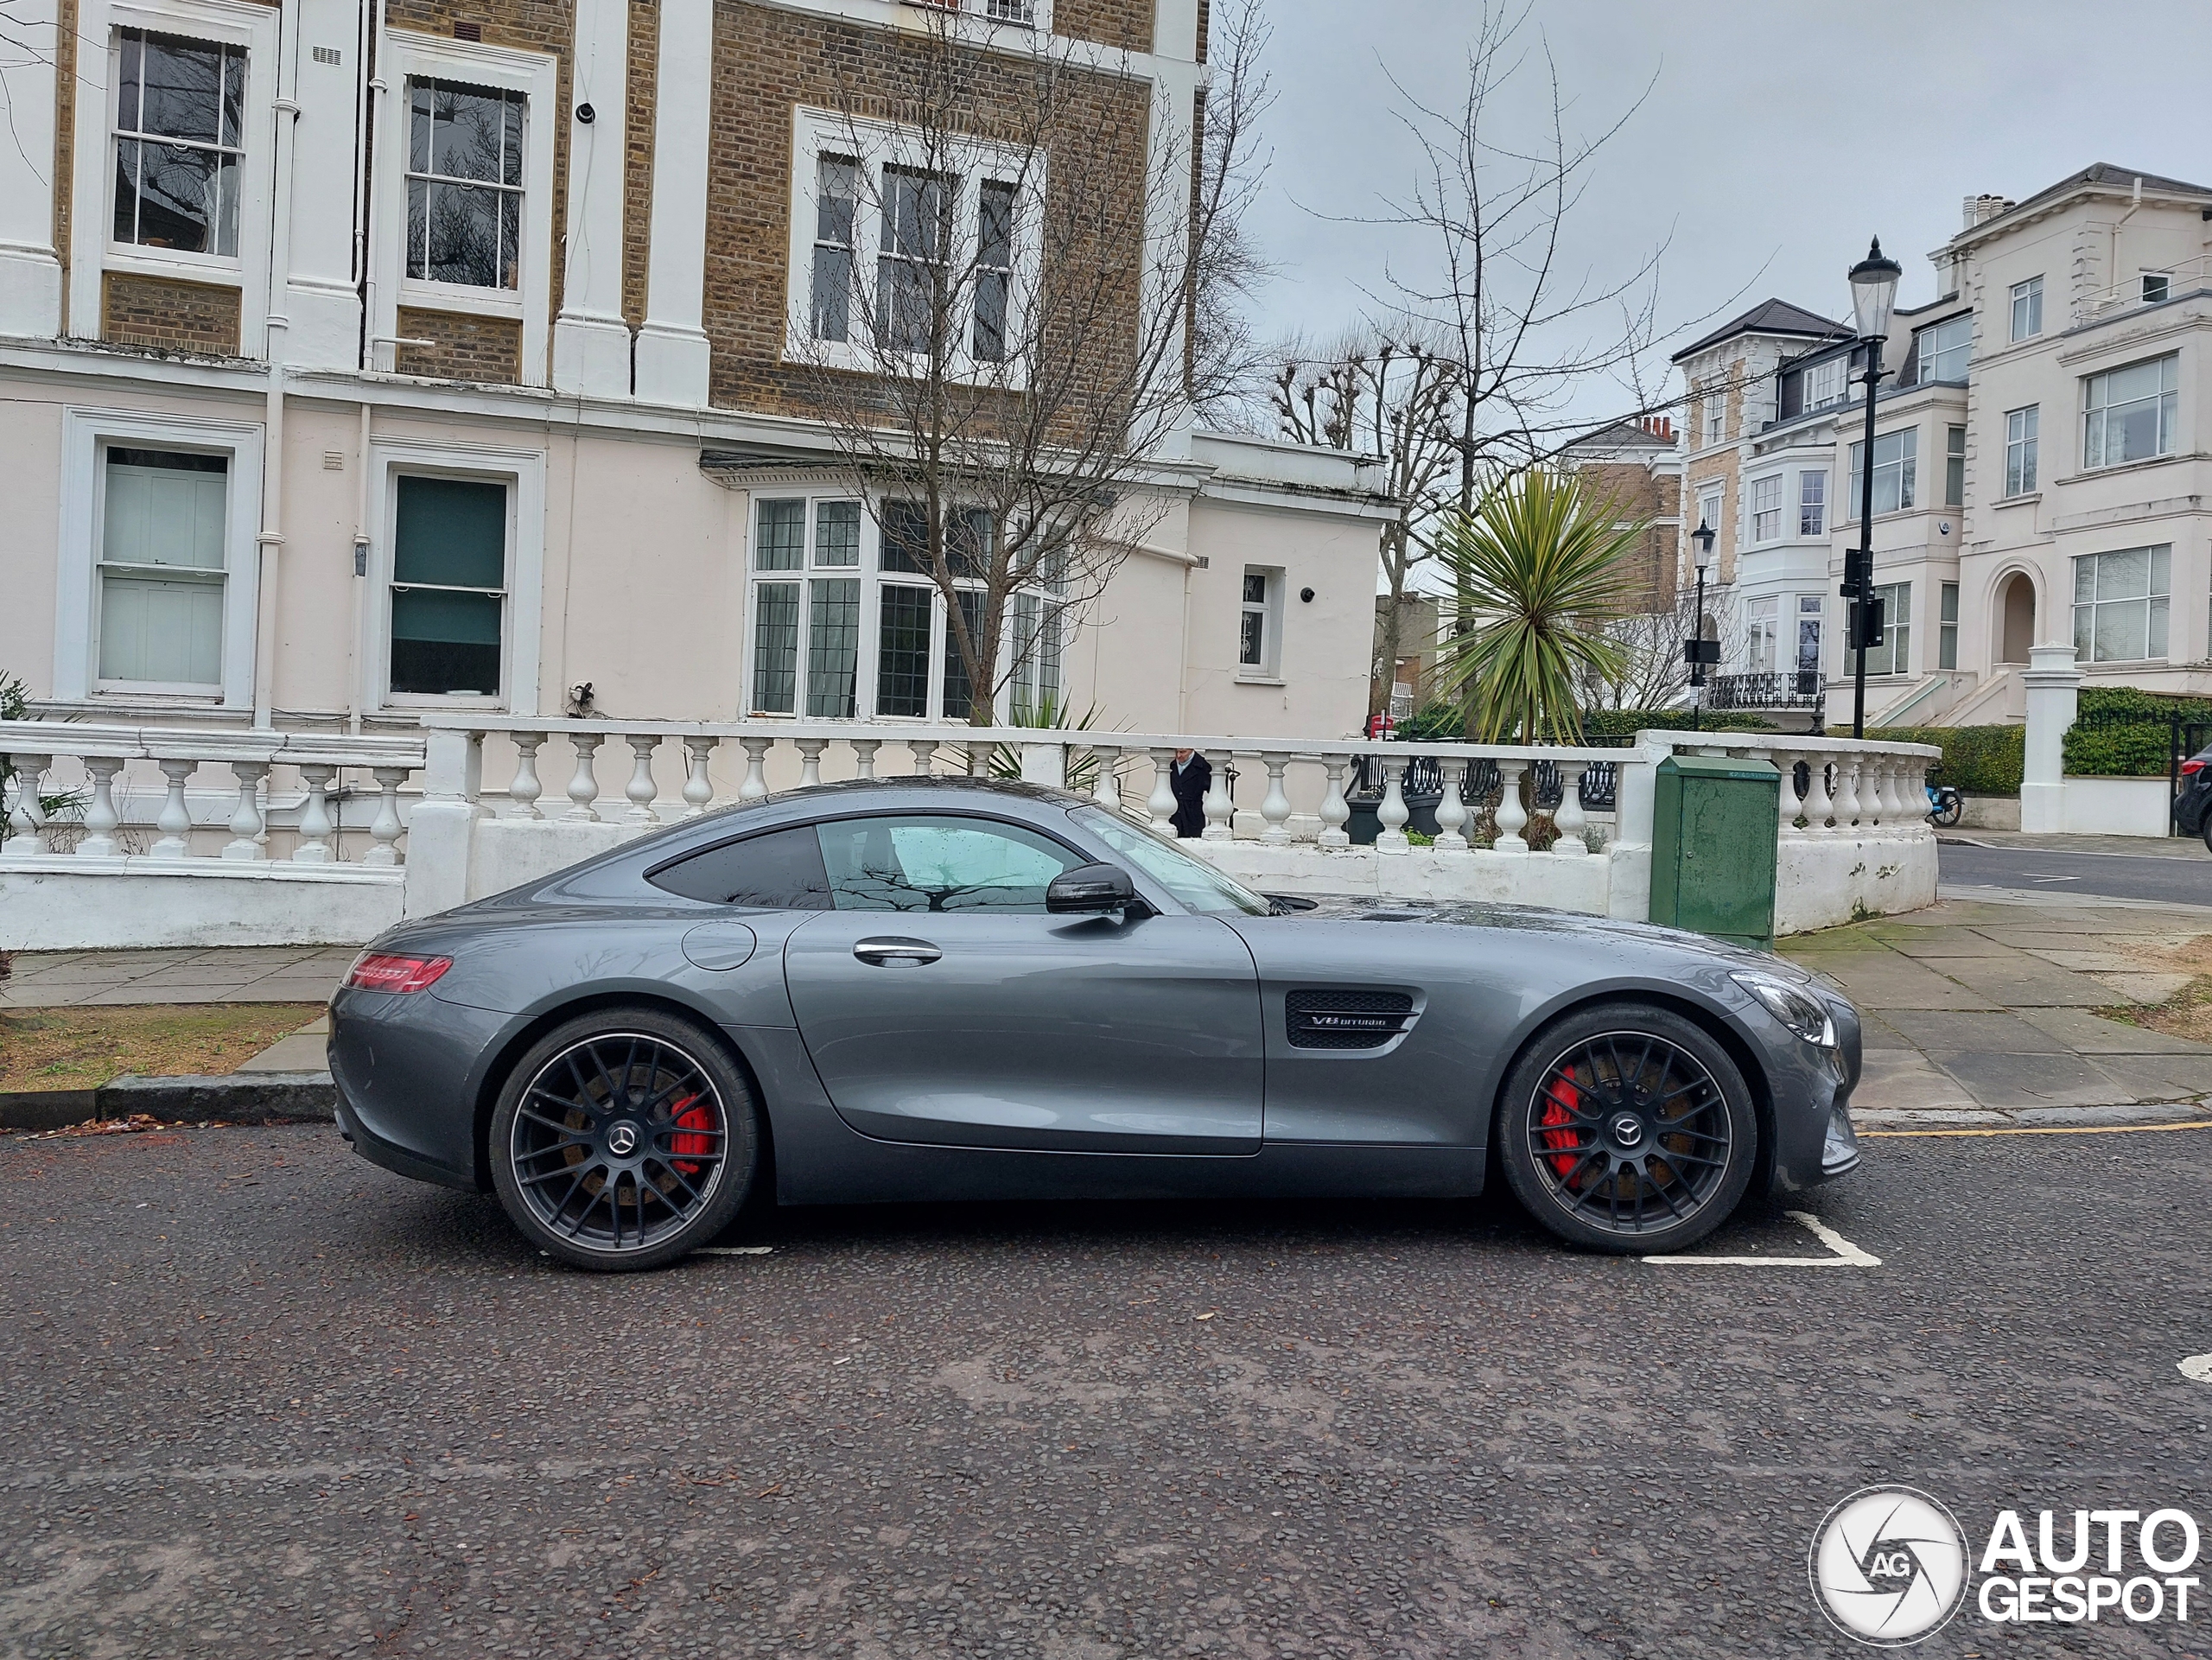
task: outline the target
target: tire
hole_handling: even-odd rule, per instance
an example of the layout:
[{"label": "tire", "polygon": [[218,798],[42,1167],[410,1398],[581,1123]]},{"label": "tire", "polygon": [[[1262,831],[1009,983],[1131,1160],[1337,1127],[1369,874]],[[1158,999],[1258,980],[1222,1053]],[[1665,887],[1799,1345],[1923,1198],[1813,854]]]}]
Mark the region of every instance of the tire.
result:
[{"label": "tire", "polygon": [[713,1240],[735,1217],[750,1193],[760,1158],[760,1105],[747,1077],[716,1040],[686,1021],[646,1007],[609,1007],[565,1021],[532,1046],[512,1069],[491,1117],[488,1149],[494,1188],[512,1222],[530,1243],[573,1266],[600,1271],[638,1271],[664,1267]]},{"label": "tire", "polygon": [[2202,822],[2202,836],[2209,851],[2212,851],[2212,813],[2208,813]]},{"label": "tire", "polygon": [[1758,1116],[1742,1073],[1722,1046],[1702,1028],[1678,1014],[1645,1002],[1611,1002],[1569,1013],[1544,1029],[1525,1048],[1507,1078],[1495,1127],[1498,1154],[1515,1196],[1535,1221],[1572,1246],[1624,1255],[1668,1253],[1688,1248],[1709,1236],[1741,1203],[1760,1158]]},{"label": "tire", "polygon": [[1940,828],[1956,827],[1962,816],[1962,798],[1955,793],[1946,793],[1939,797],[1935,811],[1929,815],[1933,823]]}]

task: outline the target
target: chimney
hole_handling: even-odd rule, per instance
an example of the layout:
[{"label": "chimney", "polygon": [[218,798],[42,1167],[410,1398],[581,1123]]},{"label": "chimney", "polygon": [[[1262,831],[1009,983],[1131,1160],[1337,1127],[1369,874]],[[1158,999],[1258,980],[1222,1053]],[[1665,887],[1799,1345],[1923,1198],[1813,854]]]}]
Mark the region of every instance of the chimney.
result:
[{"label": "chimney", "polygon": [[1675,440],[1671,417],[1664,414],[1643,417],[1638,423],[1643,429],[1662,442],[1671,445]]},{"label": "chimney", "polygon": [[1986,220],[2007,211],[2016,205],[2011,199],[1986,193],[1964,198],[1962,211],[1963,229],[1970,230]]}]

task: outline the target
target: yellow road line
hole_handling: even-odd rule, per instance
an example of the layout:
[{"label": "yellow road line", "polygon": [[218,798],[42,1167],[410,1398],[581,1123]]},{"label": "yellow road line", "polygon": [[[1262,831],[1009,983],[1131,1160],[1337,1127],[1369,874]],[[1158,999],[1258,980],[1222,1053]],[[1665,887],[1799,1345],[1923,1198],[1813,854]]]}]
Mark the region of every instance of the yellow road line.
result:
[{"label": "yellow road line", "polygon": [[2155,1124],[1955,1129],[1918,1130],[1859,1130],[1859,1138],[1942,1138],[2004,1135],[2076,1135],[2212,1129],[2212,1119]]}]

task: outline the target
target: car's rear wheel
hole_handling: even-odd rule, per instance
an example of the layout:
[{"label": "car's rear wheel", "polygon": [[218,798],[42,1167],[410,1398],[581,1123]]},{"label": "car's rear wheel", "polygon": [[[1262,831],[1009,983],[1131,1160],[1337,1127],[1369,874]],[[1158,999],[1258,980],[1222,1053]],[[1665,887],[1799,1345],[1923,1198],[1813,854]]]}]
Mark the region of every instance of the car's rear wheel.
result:
[{"label": "car's rear wheel", "polygon": [[608,1008],[564,1022],[531,1047],[510,1073],[495,1105],[489,1129],[490,1163],[497,1195],[520,1232],[541,1249],[581,1268],[615,1271],[657,1269],[711,1241],[737,1215],[752,1186],[759,1149],[758,1106],[748,1082],[719,1043],[690,1023],[650,1008]]},{"label": "car's rear wheel", "polygon": [[1497,1141],[1510,1185],[1531,1217],[1552,1232],[1577,1246],[1624,1254],[1678,1251],[1705,1238],[1735,1209],[1747,1188],[1759,1156],[1758,1117],[1742,1074],[1725,1049],[1698,1025],[1667,1008],[1621,1002],[1577,1011],[1556,1021],[1529,1045],[1507,1079]]}]

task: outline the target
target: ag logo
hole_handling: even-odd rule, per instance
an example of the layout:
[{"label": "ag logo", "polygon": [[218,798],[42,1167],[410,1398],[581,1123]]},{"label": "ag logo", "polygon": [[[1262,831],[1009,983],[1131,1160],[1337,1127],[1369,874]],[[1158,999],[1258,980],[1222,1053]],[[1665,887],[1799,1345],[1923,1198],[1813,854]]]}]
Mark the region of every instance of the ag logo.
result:
[{"label": "ag logo", "polygon": [[1897,1647],[1918,1642],[1936,1631],[1954,1615],[1966,1597],[1968,1559],[1963,1535],[1946,1507],[1913,1488],[1880,1485],[1855,1493],[1832,1510],[1814,1536],[1809,1561],[1810,1580],[1816,1600],[1831,1621],[1849,1636],[1876,1646]]}]

